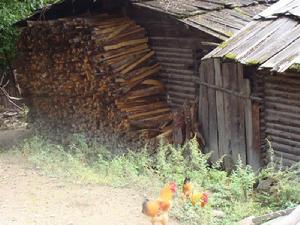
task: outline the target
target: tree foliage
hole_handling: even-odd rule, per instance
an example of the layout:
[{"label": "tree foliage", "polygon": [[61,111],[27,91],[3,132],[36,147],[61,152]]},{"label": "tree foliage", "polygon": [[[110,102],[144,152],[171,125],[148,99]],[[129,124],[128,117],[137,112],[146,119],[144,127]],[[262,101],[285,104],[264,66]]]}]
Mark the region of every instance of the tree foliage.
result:
[{"label": "tree foliage", "polygon": [[56,2],[58,0],[1,0],[0,3],[0,66],[5,66],[11,61],[15,54],[15,44],[18,36],[18,32],[14,26],[15,23],[27,17],[32,14],[32,12],[45,6],[48,4]]}]

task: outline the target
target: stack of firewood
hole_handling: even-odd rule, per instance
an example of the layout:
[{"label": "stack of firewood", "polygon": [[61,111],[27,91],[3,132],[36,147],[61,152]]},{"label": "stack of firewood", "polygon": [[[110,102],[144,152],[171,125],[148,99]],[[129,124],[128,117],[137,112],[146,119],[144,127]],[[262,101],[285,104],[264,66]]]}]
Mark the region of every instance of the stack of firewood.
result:
[{"label": "stack of firewood", "polygon": [[[55,127],[67,127],[69,132],[87,132],[92,135],[103,126],[110,127],[113,132],[123,133],[131,140],[142,138],[147,139],[154,138],[166,132],[170,132],[172,117],[171,110],[165,99],[165,87],[156,77],[161,67],[154,60],[154,52],[148,47],[148,40],[144,29],[128,18],[122,17],[116,17],[104,14],[95,17],[58,19],[53,21],[42,21],[28,22],[28,26],[23,29],[18,46],[18,58],[15,65],[23,95],[27,100],[33,122],[43,124],[40,128],[47,129]],[[45,121],[48,121],[49,126],[45,125]]]}]

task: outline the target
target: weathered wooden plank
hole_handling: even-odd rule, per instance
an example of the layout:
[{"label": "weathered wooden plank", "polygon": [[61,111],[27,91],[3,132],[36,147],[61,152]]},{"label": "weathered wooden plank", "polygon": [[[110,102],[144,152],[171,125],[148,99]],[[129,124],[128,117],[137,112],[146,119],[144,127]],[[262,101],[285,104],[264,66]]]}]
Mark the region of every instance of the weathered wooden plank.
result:
[{"label": "weathered wooden plank", "polygon": [[129,72],[135,68],[137,68],[135,67],[143,63],[150,58],[155,54],[154,51],[152,51],[148,53],[139,59],[133,64],[132,64],[124,69],[124,70],[121,71],[121,74],[125,74]]},{"label": "weathered wooden plank", "polygon": [[[207,87],[203,86],[200,85],[199,90],[199,115],[200,121],[199,121],[202,127],[202,129],[203,135],[205,140],[209,140],[209,130],[208,103],[208,92]],[[207,82],[207,77],[206,73],[207,69],[207,61],[203,61],[200,66],[200,70],[199,75],[201,81],[206,82]],[[208,142],[204,150],[205,152],[209,152],[210,151],[210,147]]]},{"label": "weathered wooden plank", "polygon": [[274,14],[281,13],[282,13],[286,12],[287,8],[287,6],[291,3],[295,1],[293,0],[286,0],[284,1],[280,1],[259,14],[257,17],[272,18],[274,17]]},{"label": "weathered wooden plank", "polygon": [[[281,26],[285,24],[289,19],[287,18],[282,18],[284,19],[272,21],[272,23],[265,27],[254,35],[255,36],[250,39],[249,39],[245,42],[240,44],[236,50],[235,48],[234,54],[238,55],[237,56],[236,59],[239,60],[251,52],[252,52],[253,49],[255,47],[259,48],[259,45],[274,32]],[[249,46],[253,46],[253,48],[250,48]]]},{"label": "weathered wooden plank", "polygon": [[[287,97],[289,96],[285,95],[281,96],[277,96],[271,95],[273,96],[266,96],[265,99],[266,101],[273,102],[281,104],[295,105],[294,106],[300,107],[300,101],[298,100],[292,99]],[[300,96],[299,97],[300,99]]]},{"label": "weathered wooden plank", "polygon": [[257,32],[261,30],[265,27],[269,25],[273,21],[264,21],[261,23],[259,23],[255,21],[252,22],[251,22],[247,25],[247,29],[239,35],[234,36],[231,40],[229,44],[224,48],[220,48],[222,47],[217,48],[212,52],[205,57],[206,58],[213,56],[217,57],[221,57],[224,55],[225,55],[230,52],[234,52],[239,45],[239,43],[246,42],[248,39],[253,37]]},{"label": "weathered wooden plank", "polygon": [[[210,151],[213,152],[211,159],[214,163],[215,162],[220,158],[219,153],[218,148],[219,150],[218,141],[218,132],[217,113],[216,96],[216,92],[214,89],[208,88],[208,93],[207,91],[208,97],[208,103],[209,111],[208,116],[209,122],[208,120],[209,126],[209,139],[206,141],[209,142]],[[214,63],[213,59],[210,59],[205,62],[206,64],[206,71],[205,71],[207,78],[207,83],[215,85],[215,76]]]},{"label": "weathered wooden plank", "polygon": [[[246,152],[247,150],[246,140],[245,125],[245,99],[235,97],[237,100],[237,137],[236,135],[237,143],[237,147],[242,161],[246,164],[247,162]],[[241,64],[237,64],[237,90],[236,90],[244,95],[244,74],[243,67]]]},{"label": "weathered wooden plank", "polygon": [[267,137],[272,141],[273,138],[280,137],[286,139],[288,142],[291,138],[294,141],[300,142],[300,135],[298,134],[288,132],[283,130],[279,130],[278,127],[277,127],[273,125],[267,125],[266,132]]},{"label": "weathered wooden plank", "polygon": [[266,132],[272,144],[277,156],[283,158],[284,164],[289,165],[294,164],[293,158],[296,159],[300,154],[300,106],[299,102],[300,98],[300,93],[299,89],[300,85],[299,79],[292,74],[278,77],[268,76],[265,77],[266,86],[265,93],[265,99],[266,113],[265,117],[266,125]]},{"label": "weathered wooden plank", "polygon": [[[224,150],[224,146],[226,142],[225,137],[226,130],[225,129],[225,118],[224,113],[225,115],[224,108],[224,94],[221,90],[216,90],[216,100],[217,114],[218,134],[218,154],[221,158],[224,154],[226,154]],[[220,59],[214,59],[215,77],[215,85],[219,87],[223,87],[223,80],[222,76],[221,63]]]},{"label": "weathered wooden plank", "polygon": [[[253,110],[253,106],[251,101],[250,99],[246,100],[245,111],[245,123],[246,127],[247,147],[247,163],[253,167],[255,169],[259,169],[260,165],[260,153],[259,153],[261,146],[256,146],[255,143],[257,141],[257,137],[256,133],[261,131],[260,130],[260,125],[259,114],[260,113],[255,110]],[[244,80],[244,87],[246,94],[250,96],[251,92],[250,87],[250,81],[248,80]],[[261,138],[260,136],[259,139]]]},{"label": "weathered wooden plank", "polygon": [[[300,93],[300,92],[299,88],[298,90],[299,84],[298,85],[296,80],[295,83],[291,84],[289,83],[283,82],[279,84],[275,84],[267,83],[266,86],[269,89],[265,91],[267,92],[266,93],[274,94],[278,92],[279,92],[278,94],[285,92],[292,92],[291,93],[292,94],[296,94]],[[294,95],[290,95],[292,96]]]},{"label": "weathered wooden plank", "polygon": [[205,22],[205,20],[207,20],[211,22],[222,26],[222,27],[226,27],[226,31],[234,30],[233,31],[234,34],[236,31],[242,29],[245,24],[246,23],[251,21],[243,21],[243,23],[241,23],[241,21],[236,18],[233,17],[227,13],[223,12],[210,12],[212,13],[207,13],[207,14],[202,16]]},{"label": "weathered wooden plank", "polygon": [[[192,51],[191,49],[179,48],[174,47],[176,46],[169,47],[165,46],[161,46],[153,45],[152,48],[154,50],[157,52],[169,52],[175,54],[173,53],[189,54],[191,55],[192,58]],[[156,37],[154,37],[149,38],[152,39]]]},{"label": "weathered wooden plank", "polygon": [[228,9],[223,10],[223,14],[222,12],[219,16],[219,18],[222,18],[222,15],[227,14],[225,13],[230,14],[229,20],[230,19],[235,19],[235,22],[238,24],[243,25],[243,27],[247,24],[252,20],[253,14],[256,15],[255,10],[256,12],[256,8],[259,12],[260,11],[264,9],[260,9],[260,7],[256,5],[257,6],[251,7],[240,8],[241,11]]},{"label": "weathered wooden plank", "polygon": [[192,94],[194,95],[195,91],[195,87],[186,87],[182,85],[180,86],[181,85],[176,85],[168,83],[166,84],[167,90],[174,91],[176,92],[177,91],[181,93]]},{"label": "weathered wooden plank", "polygon": [[168,95],[175,97],[178,97],[183,99],[187,99],[194,100],[195,96],[194,92],[193,94],[189,94],[176,91],[170,90],[168,90]]},{"label": "weathered wooden plank", "polygon": [[[298,39],[293,42],[287,47],[273,57],[271,58],[263,64],[260,66],[263,68],[273,68],[273,70],[275,70],[279,72],[283,72],[291,66],[295,62],[294,60],[299,56],[299,52],[297,50],[297,46],[299,46],[300,42],[300,40]],[[298,37],[300,34],[299,32]]]},{"label": "weathered wooden plank", "polygon": [[[238,113],[239,104],[242,103],[241,99],[240,99],[235,96],[232,95],[228,96],[228,103],[230,106],[230,108],[228,108],[229,129],[231,130],[230,143],[230,148],[232,156],[232,157],[235,163],[239,159],[240,159],[244,162],[246,162],[246,158],[244,152],[241,155],[241,149],[239,149],[239,144],[240,134],[242,137],[243,133],[239,134],[238,132],[239,120],[240,119]],[[231,90],[232,90],[236,92],[238,91],[238,77],[237,64],[233,63],[228,63],[228,69],[229,73],[228,73],[224,83],[230,91]]]},{"label": "weathered wooden plank", "polygon": [[276,218],[290,214],[292,211],[296,209],[296,206],[295,208],[285,209],[287,210],[282,210],[275,212],[270,213],[265,215],[254,218],[253,221],[254,225],[259,225],[263,223],[264,222],[269,221]]},{"label": "weathered wooden plank", "polygon": [[177,85],[181,85],[185,87],[195,87],[195,83],[193,82],[184,81],[173,79],[172,80],[170,79],[162,78],[160,79],[163,83],[167,83]]},{"label": "weathered wooden plank", "polygon": [[[191,67],[194,63],[193,58],[193,52],[191,46],[184,46],[176,45],[176,40],[173,38],[156,36],[154,37],[150,37],[152,47],[156,52],[155,58],[160,62],[162,67],[159,76],[167,87],[168,100],[171,104],[175,106],[182,105],[186,99],[193,100],[195,99],[195,86],[193,77],[194,73]],[[169,45],[171,41],[173,44]]]},{"label": "weathered wooden plank", "polygon": [[[223,146],[224,152],[227,155],[224,159],[224,165],[226,170],[231,170],[233,167],[233,159],[232,138],[233,133],[232,120],[233,107],[234,107],[231,103],[231,95],[227,93],[224,93],[224,113],[225,135],[225,142]],[[227,89],[231,89],[232,85],[231,74],[233,73],[232,68],[232,63],[223,63],[222,65],[223,83],[223,87]]]},{"label": "weathered wooden plank", "polygon": [[297,21],[292,20],[288,20],[286,23],[277,30],[269,37],[263,41],[264,42],[260,45],[264,47],[256,49],[248,55],[245,57],[241,58],[241,61],[246,62],[252,61],[254,60],[260,62],[264,62],[273,56],[278,52],[279,52],[283,49],[298,37],[298,36],[293,34],[295,34],[300,33],[300,27],[297,22]]},{"label": "weathered wooden plank", "polygon": [[167,51],[156,51],[156,56],[159,57],[169,57],[176,58],[181,59],[179,58],[184,58],[189,59],[187,58],[191,58],[194,56],[190,53],[183,53],[179,51],[177,52],[169,51],[165,50]]},{"label": "weathered wooden plank", "polygon": [[274,151],[275,155],[277,155],[284,158],[285,159],[293,161],[295,163],[300,161],[300,155],[296,155],[292,153],[292,154],[284,152],[283,150],[286,149],[293,149],[289,146],[286,146],[278,144],[274,142],[273,141],[273,145],[272,145],[274,149],[277,149],[275,150]]},{"label": "weathered wooden plank", "polygon": [[283,125],[286,125],[291,127],[298,128],[300,127],[300,121],[298,120],[293,119],[285,117],[280,116],[275,114],[272,114],[268,112],[267,116],[266,117],[266,122],[268,123],[272,122],[270,123],[275,123]]},{"label": "weathered wooden plank", "polygon": [[[157,46],[162,46],[172,48],[175,46],[178,48],[183,48],[183,49],[187,48],[191,48],[195,47],[205,49],[209,49],[213,46],[217,46],[212,44],[216,44],[214,43],[205,42],[206,39],[202,37],[201,33],[199,31],[197,35],[188,37],[189,41],[187,43],[187,37],[177,37],[183,34],[176,34],[174,33],[178,33],[178,26],[170,25],[174,27],[172,28],[167,27],[167,29],[172,30],[170,29],[175,29],[173,33],[173,34],[168,33],[167,35],[174,35],[174,37],[151,37],[150,39],[151,43],[156,45]],[[157,31],[159,26],[160,27],[162,26],[157,25]],[[157,35],[162,35],[161,33]],[[184,33],[186,34],[186,30]]]},{"label": "weathered wooden plank", "polygon": [[186,100],[187,99],[179,98],[176,96],[177,97],[172,96],[168,96],[168,100],[170,101],[170,104],[179,105],[182,109],[182,106]]},{"label": "weathered wooden plank", "polygon": [[252,105],[252,111],[253,129],[253,143],[254,151],[259,152],[260,150],[260,116],[260,105],[257,103],[253,102]]},{"label": "weathered wooden plank", "polygon": [[131,40],[126,42],[122,42],[115,45],[112,45],[104,46],[104,50],[107,51],[116,49],[124,47],[133,45],[133,46],[135,45],[147,43],[148,39],[147,38],[143,38],[145,39]]},{"label": "weathered wooden plank", "polygon": [[182,20],[185,23],[200,30],[204,31],[204,32],[220,39],[221,40],[225,40],[229,38],[231,34],[237,31],[231,28],[228,29],[226,26],[219,24],[217,24],[213,21],[209,21],[211,20],[207,19],[201,15],[196,15],[198,16],[186,18]]},{"label": "weathered wooden plank", "polygon": [[296,113],[287,113],[276,110],[268,110],[270,109],[266,110],[267,115],[265,116],[265,120],[266,122],[277,123],[287,126],[294,127],[300,127],[300,115]]},{"label": "weathered wooden plank", "polygon": [[168,63],[181,63],[192,64],[193,62],[193,58],[186,58],[182,56],[181,58],[173,57],[172,57],[168,55],[166,56],[156,55],[156,59],[159,61],[162,61]]},{"label": "weathered wooden plank", "polygon": [[268,107],[270,109],[279,110],[283,112],[287,112],[291,113],[300,114],[300,107],[290,105],[286,104],[282,104],[273,102],[266,102],[266,107]]},{"label": "weathered wooden plank", "polygon": [[190,75],[192,76],[193,75],[193,71],[188,69],[176,69],[172,68],[162,67],[162,71],[168,73],[182,75],[190,76]]},{"label": "weathered wooden plank", "polygon": [[194,79],[193,77],[189,75],[169,74],[162,72],[161,73],[160,71],[159,76],[165,79],[172,80],[182,81],[187,82],[194,83]]},{"label": "weathered wooden plank", "polygon": [[286,138],[282,138],[275,135],[273,135],[275,141],[270,140],[274,143],[281,144],[282,146],[286,146],[282,148],[282,151],[288,153],[296,155],[300,155],[300,143],[298,141],[294,140],[287,140]]}]

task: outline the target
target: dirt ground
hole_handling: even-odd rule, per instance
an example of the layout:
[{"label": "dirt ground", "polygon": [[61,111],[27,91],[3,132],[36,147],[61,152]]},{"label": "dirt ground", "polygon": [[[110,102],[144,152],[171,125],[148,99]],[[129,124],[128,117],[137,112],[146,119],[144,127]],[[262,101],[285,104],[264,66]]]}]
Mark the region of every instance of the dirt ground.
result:
[{"label": "dirt ground", "polygon": [[[33,169],[31,165],[21,156],[17,156],[7,153],[2,153],[0,156],[0,225],[150,225],[148,218],[141,214],[141,204],[143,200],[143,194],[133,189],[115,188],[103,186],[89,185],[78,185],[64,182],[61,178],[53,178],[41,175],[40,171]],[[178,225],[176,221],[171,221],[169,225]]]},{"label": "dirt ground", "polygon": [[27,137],[31,134],[31,130],[23,128],[17,128],[19,129],[4,130],[0,130],[0,149],[7,149],[12,147],[17,144],[22,140]]}]

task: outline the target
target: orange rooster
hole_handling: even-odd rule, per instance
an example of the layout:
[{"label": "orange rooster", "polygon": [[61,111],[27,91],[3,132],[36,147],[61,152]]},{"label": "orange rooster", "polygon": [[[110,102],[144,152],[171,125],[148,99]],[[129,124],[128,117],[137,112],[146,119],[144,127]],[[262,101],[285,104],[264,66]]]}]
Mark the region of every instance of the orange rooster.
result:
[{"label": "orange rooster", "polygon": [[208,203],[208,193],[192,193],[190,197],[191,202],[193,206],[197,206],[196,205],[203,207]]},{"label": "orange rooster", "polygon": [[193,192],[193,186],[190,180],[190,178],[186,177],[184,181],[182,190],[183,194],[183,197],[190,200],[193,206],[200,205],[198,206],[204,207],[208,202],[208,193]]},{"label": "orange rooster", "polygon": [[174,196],[176,193],[176,184],[175,182],[171,182],[162,188],[160,192],[159,197],[155,200],[151,200],[151,201],[147,199],[143,202],[142,210],[143,214],[147,215],[147,216],[151,217],[151,221],[152,225],[156,223],[160,223],[162,225],[167,225],[168,219],[168,211],[171,209],[172,205],[172,200]]}]

